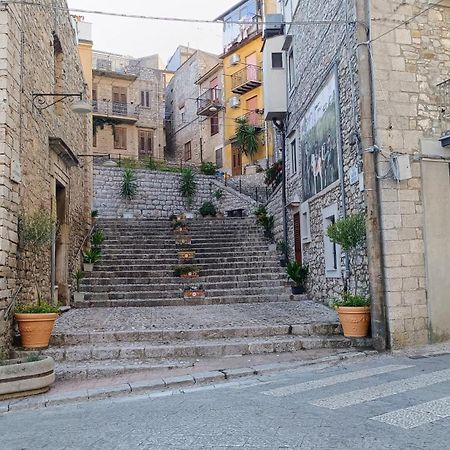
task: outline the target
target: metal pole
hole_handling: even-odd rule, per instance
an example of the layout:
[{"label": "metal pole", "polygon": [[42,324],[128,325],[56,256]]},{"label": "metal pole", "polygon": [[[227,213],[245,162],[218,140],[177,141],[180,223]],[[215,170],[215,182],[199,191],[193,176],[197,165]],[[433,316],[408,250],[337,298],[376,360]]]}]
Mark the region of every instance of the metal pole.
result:
[{"label": "metal pole", "polygon": [[385,351],[389,346],[389,335],[386,317],[385,292],[381,227],[381,220],[379,184],[376,174],[377,161],[376,130],[375,116],[376,118],[375,89],[370,49],[371,27],[370,0],[356,2],[356,9],[358,28],[357,34],[359,46],[358,45],[360,100],[361,122],[361,140],[363,155],[366,207],[367,207],[366,219],[368,264],[371,299],[371,311],[372,337],[374,348],[379,351]]}]

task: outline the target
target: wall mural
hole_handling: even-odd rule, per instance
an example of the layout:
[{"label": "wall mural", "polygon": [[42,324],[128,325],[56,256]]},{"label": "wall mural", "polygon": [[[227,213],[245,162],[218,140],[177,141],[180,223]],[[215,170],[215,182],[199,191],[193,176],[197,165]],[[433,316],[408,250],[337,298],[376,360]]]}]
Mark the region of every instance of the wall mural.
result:
[{"label": "wall mural", "polygon": [[299,144],[302,157],[302,170],[304,201],[323,190],[339,179],[338,150],[338,128],[336,108],[337,97],[335,72],[333,72],[308,108],[300,123],[299,130]]}]

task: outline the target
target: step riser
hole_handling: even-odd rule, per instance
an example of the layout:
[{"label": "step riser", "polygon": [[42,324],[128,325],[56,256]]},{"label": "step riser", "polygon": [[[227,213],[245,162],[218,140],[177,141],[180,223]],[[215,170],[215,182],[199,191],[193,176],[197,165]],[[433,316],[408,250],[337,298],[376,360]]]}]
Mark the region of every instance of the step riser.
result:
[{"label": "step riser", "polygon": [[[52,336],[51,346],[61,346],[91,344],[120,343],[124,342],[133,343],[139,342],[156,343],[163,341],[173,342],[215,339],[249,337],[262,337],[292,335],[292,327],[288,325],[283,325],[279,326],[220,329],[178,330],[159,330],[155,331],[149,330],[130,332],[99,333],[64,335],[64,334]],[[338,335],[341,331],[338,324],[329,324],[315,325],[308,324],[304,325],[295,325],[295,335],[306,336],[321,336]]]}]

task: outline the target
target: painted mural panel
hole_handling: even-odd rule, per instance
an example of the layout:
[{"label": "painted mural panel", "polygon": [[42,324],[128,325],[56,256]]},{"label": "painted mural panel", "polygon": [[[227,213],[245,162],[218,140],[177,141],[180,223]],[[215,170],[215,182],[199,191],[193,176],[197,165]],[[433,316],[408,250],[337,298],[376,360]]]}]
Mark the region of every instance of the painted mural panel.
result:
[{"label": "painted mural panel", "polygon": [[336,106],[337,102],[336,81],[335,73],[331,73],[329,77],[308,108],[300,122],[299,131],[299,144],[302,157],[302,171],[304,200],[308,199],[329,186],[339,178],[338,152],[338,127]]}]

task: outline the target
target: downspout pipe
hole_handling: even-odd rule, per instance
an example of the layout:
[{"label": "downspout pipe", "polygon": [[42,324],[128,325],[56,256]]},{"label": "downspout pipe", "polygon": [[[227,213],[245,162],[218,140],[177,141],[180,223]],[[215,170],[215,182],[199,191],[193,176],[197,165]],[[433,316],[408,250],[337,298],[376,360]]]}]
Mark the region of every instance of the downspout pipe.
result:
[{"label": "downspout pipe", "polygon": [[380,187],[376,173],[378,156],[377,138],[375,84],[373,61],[371,57],[371,0],[356,1],[356,18],[358,25],[357,35],[358,41],[359,81],[360,97],[361,129],[361,142],[363,154],[363,165],[365,188],[367,244],[368,264],[371,302],[371,315],[372,339],[374,348],[379,351],[386,351],[389,347],[389,340],[386,313],[383,255],[383,250],[381,222]]},{"label": "downspout pipe", "polygon": [[286,186],[287,188],[286,169],[286,135],[285,124],[284,120],[280,120],[274,119],[273,123],[276,128],[280,132],[281,138],[282,169],[282,199],[283,221],[283,230],[284,252],[285,260],[289,262],[288,239],[288,228],[287,205],[287,193]]}]

